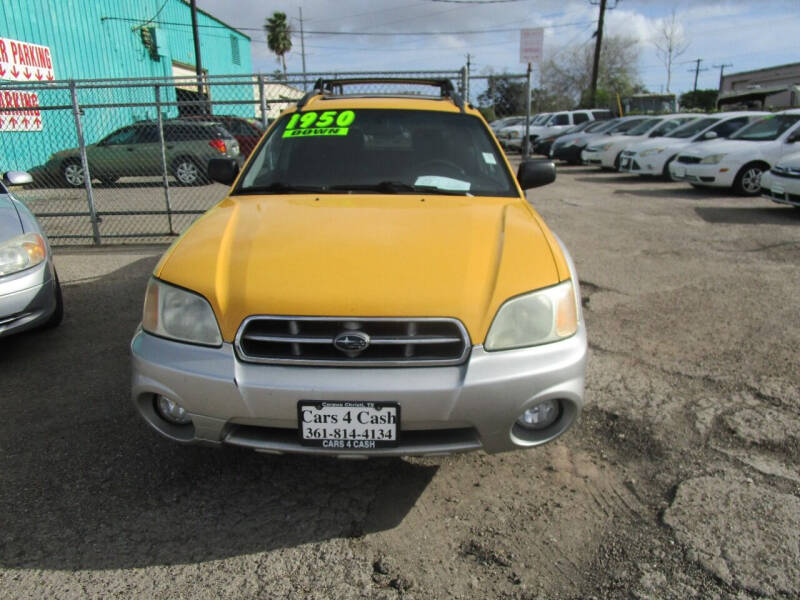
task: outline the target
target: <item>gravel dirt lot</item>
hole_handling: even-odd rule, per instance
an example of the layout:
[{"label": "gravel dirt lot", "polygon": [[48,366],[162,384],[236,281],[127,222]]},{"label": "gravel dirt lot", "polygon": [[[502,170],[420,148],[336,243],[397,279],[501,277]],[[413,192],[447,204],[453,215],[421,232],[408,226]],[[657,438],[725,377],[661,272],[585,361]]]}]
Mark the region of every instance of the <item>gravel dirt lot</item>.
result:
[{"label": "gravel dirt lot", "polygon": [[590,405],[577,426],[555,443],[533,451],[490,456],[479,453],[435,459],[343,461],[261,455],[247,451],[177,446],[156,436],[135,413],[128,396],[128,343],[139,318],[145,282],[163,247],[57,250],[56,261],[64,287],[66,318],[60,329],[4,339],[0,345],[0,596],[10,598],[520,598],[754,599],[800,597],[800,394],[798,292],[800,288],[800,211],[770,203],[630,176],[564,166],[555,184],[529,193],[535,205],[571,250],[579,269],[591,350],[586,389]]}]

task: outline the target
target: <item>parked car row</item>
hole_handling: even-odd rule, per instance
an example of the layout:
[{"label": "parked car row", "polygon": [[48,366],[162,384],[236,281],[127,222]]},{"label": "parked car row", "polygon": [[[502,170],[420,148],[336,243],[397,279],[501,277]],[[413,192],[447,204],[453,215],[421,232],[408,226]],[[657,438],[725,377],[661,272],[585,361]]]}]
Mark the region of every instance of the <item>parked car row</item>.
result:
[{"label": "parked car row", "polygon": [[[565,131],[575,126],[599,120],[607,120],[613,118],[613,114],[608,109],[593,109],[589,110],[583,110],[563,111],[551,113],[542,113],[530,116],[529,127],[529,140],[532,145],[540,138],[548,137]],[[504,149],[509,150],[520,151],[525,133],[526,126],[525,117],[510,117],[518,120],[502,122],[493,126],[496,135]]]},{"label": "parked car row", "polygon": [[741,111],[710,114],[673,114],[654,116],[634,116],[576,125],[561,132],[537,140],[533,147],[535,152],[573,164],[582,164],[644,176],[659,176],[669,180],[684,181],[696,187],[716,187],[731,188],[740,195],[764,195],[778,202],[797,205],[800,194],[800,108],[774,113],[759,111]]}]

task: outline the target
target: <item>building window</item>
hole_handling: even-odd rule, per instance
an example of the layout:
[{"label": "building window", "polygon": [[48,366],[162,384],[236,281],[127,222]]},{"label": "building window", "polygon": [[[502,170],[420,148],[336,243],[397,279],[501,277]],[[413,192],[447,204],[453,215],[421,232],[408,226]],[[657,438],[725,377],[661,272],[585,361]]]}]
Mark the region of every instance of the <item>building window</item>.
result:
[{"label": "building window", "polygon": [[239,41],[237,37],[233,35],[230,35],[231,51],[231,58],[234,65],[240,65],[241,63],[239,44]]}]

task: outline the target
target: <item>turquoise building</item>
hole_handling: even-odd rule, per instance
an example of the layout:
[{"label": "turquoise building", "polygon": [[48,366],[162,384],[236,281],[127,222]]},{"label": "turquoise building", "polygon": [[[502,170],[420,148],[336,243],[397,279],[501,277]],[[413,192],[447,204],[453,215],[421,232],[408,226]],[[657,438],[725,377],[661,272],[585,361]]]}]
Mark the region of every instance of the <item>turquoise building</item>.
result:
[{"label": "turquoise building", "polygon": [[[156,118],[154,79],[195,75],[195,57],[189,0],[3,0],[0,4],[0,171],[29,168],[44,163],[53,152],[78,145],[71,97],[69,89],[47,89],[74,80],[138,79],[139,88],[104,82],[96,89],[78,88],[77,93],[86,143],[93,143],[114,130],[135,121]],[[223,80],[228,82],[239,81],[242,85],[214,85],[216,75],[252,75],[250,37],[204,11],[198,10],[198,25],[203,70],[213,84],[204,89],[213,113],[254,117],[257,100],[256,89],[249,77]],[[200,99],[195,84],[187,80],[179,86],[159,85],[160,100],[165,103]],[[6,106],[14,106],[37,104],[43,109],[22,114],[2,110]],[[162,106],[164,118],[178,117],[178,106]],[[224,100],[252,101],[233,105],[216,104]],[[25,116],[31,117],[24,127],[20,123]]]}]

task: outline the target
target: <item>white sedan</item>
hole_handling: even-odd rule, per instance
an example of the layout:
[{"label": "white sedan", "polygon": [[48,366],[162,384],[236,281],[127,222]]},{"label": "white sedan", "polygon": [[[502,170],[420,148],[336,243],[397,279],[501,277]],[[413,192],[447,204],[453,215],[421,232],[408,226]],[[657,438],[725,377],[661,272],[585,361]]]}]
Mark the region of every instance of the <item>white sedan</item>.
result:
[{"label": "white sedan", "polygon": [[800,109],[791,109],[767,116],[742,129],[727,140],[716,140],[699,146],[695,145],[683,152],[669,166],[673,179],[683,180],[697,187],[707,186],[732,188],[737,194],[754,196],[760,194],[760,176],[786,155],[800,151]]},{"label": "white sedan", "polygon": [[761,195],[777,203],[791,205],[800,209],[800,152],[783,157],[770,171],[764,172],[761,177]]},{"label": "white sedan", "polygon": [[622,154],[620,162],[620,171],[641,175],[660,176],[669,179],[669,164],[683,151],[693,144],[704,143],[713,139],[725,139],[752,122],[767,115],[766,111],[719,113],[692,121],[680,127],[663,137],[656,139],[649,139],[629,146]]}]

